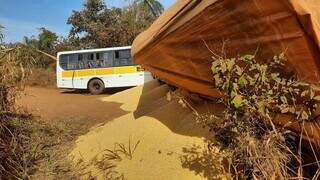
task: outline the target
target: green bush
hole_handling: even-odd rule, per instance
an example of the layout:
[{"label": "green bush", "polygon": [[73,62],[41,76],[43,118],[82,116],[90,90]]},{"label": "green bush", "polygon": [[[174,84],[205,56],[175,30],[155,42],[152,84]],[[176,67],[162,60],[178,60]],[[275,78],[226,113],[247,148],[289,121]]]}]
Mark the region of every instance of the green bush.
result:
[{"label": "green bush", "polygon": [[209,146],[217,146],[221,148],[228,165],[227,170],[234,178],[247,179],[273,179],[277,177],[284,179],[303,176],[302,169],[302,162],[301,157],[297,151],[301,148],[301,144],[294,146],[289,146],[290,137],[294,137],[295,134],[282,127],[278,127],[274,124],[274,120],[278,114],[288,114],[295,117],[298,123],[305,121],[312,121],[316,115],[317,103],[320,99],[317,95],[315,86],[304,82],[299,81],[296,75],[285,66],[286,62],[285,54],[282,53],[269,59],[258,61],[256,55],[246,55],[233,58],[225,58],[214,56],[211,69],[213,74],[214,83],[214,87],[224,92],[225,96],[217,101],[225,107],[223,114],[202,114],[197,117],[198,122],[209,128],[213,135],[214,139],[210,141]]}]

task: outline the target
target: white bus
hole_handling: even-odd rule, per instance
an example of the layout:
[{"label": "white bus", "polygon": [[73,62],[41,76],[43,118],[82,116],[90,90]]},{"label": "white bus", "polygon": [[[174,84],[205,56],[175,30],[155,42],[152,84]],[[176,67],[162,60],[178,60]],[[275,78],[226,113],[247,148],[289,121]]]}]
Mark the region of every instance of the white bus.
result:
[{"label": "white bus", "polygon": [[132,47],[128,46],[129,47],[119,47],[99,49],[84,50],[61,52],[57,53],[57,61],[58,59],[56,70],[58,88],[69,89],[88,89],[93,94],[99,94],[103,92],[105,88],[118,87],[127,87],[140,85],[153,79],[151,72],[145,72],[140,66],[133,64],[130,51]]}]

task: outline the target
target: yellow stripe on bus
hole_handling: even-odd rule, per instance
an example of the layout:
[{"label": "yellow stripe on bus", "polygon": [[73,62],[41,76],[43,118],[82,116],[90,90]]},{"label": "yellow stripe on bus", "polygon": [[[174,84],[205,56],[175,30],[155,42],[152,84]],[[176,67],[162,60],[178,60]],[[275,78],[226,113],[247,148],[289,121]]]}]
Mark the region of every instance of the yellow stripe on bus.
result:
[{"label": "yellow stripe on bus", "polygon": [[116,67],[115,70],[115,74],[120,74],[133,73],[137,72],[137,67],[133,66],[128,66],[126,67]]},{"label": "yellow stripe on bus", "polygon": [[105,68],[90,69],[84,70],[78,70],[72,71],[74,70],[64,71],[62,72],[62,76],[63,78],[80,77],[89,76],[102,75],[121,74],[135,73],[138,72],[136,66],[125,66],[127,67],[123,67]]},{"label": "yellow stripe on bus", "polygon": [[66,78],[71,77],[75,76],[74,75],[74,71],[63,71],[62,73],[62,77]]},{"label": "yellow stripe on bus", "polygon": [[114,74],[114,68],[106,68],[102,69],[96,69],[96,75],[107,75]]},{"label": "yellow stripe on bus", "polygon": [[88,76],[92,76],[96,75],[95,70],[96,69],[92,69],[88,70],[76,70],[75,78],[76,77],[81,77]]}]

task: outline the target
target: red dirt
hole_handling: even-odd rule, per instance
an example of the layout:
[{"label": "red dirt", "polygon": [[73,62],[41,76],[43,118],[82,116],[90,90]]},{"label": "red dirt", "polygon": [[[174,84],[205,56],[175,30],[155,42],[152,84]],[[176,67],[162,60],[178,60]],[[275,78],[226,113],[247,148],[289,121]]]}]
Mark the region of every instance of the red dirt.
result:
[{"label": "red dirt", "polygon": [[64,120],[70,118],[76,118],[87,119],[93,122],[99,123],[104,122],[120,116],[126,113],[118,107],[122,104],[115,103],[103,102],[98,99],[108,96],[110,94],[96,95],[92,95],[85,93],[81,93],[73,91],[64,91],[52,88],[31,87],[27,87],[25,93],[18,102],[21,107],[36,116],[40,116],[41,120],[49,121]]}]

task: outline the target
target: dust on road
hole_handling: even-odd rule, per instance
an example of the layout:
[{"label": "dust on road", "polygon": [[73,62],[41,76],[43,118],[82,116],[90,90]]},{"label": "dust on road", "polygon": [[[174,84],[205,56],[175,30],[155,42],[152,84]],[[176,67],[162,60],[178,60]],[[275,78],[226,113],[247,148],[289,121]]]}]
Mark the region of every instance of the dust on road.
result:
[{"label": "dust on road", "polygon": [[109,94],[97,95],[91,95],[87,93],[81,93],[73,91],[64,91],[52,88],[32,87],[27,87],[24,94],[18,102],[19,105],[33,114],[33,115],[38,116],[43,120],[48,121],[53,121],[71,118],[76,118],[87,119],[93,122],[97,123],[104,122],[108,119],[112,119],[126,113],[120,107],[121,104],[116,103],[104,102],[98,99],[109,96]]}]

